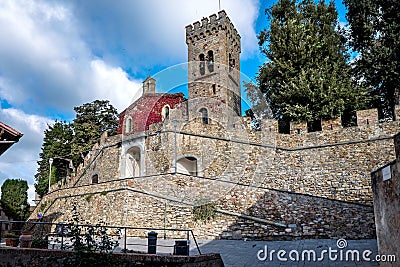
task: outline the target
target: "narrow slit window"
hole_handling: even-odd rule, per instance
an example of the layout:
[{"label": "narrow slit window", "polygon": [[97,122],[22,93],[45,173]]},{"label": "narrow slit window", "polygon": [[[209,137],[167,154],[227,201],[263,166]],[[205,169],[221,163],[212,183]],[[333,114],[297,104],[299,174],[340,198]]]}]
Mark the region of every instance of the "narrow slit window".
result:
[{"label": "narrow slit window", "polygon": [[205,58],[204,54],[200,54],[199,57],[199,62],[200,60],[199,66],[200,70],[200,74],[203,75],[205,74]]},{"label": "narrow slit window", "polygon": [[207,109],[206,108],[202,108],[198,111],[201,113],[202,119],[203,124],[209,124],[208,113]]},{"label": "narrow slit window", "polygon": [[209,72],[213,72],[214,70],[214,58],[213,51],[209,50],[207,55],[208,57],[208,62],[207,60],[208,64],[207,63],[208,67]]}]

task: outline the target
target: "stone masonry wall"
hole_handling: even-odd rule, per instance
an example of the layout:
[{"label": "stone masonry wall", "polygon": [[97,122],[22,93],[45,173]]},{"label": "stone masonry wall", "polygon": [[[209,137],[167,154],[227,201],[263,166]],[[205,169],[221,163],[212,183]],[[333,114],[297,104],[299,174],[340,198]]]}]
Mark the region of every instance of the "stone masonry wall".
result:
[{"label": "stone masonry wall", "polygon": [[[122,226],[164,228],[193,229],[196,238],[205,239],[225,238],[232,239],[242,238],[257,239],[333,238],[344,238],[353,239],[374,237],[373,216],[372,206],[350,203],[298,194],[260,188],[250,188],[246,186],[236,186],[224,194],[216,203],[217,212],[215,218],[210,221],[195,221],[193,213],[193,206],[185,203],[176,203],[174,197],[165,198],[157,193],[149,194],[147,190],[143,190],[137,178],[131,178],[105,182],[94,185],[57,190],[45,196],[42,202],[46,204],[44,210],[44,219],[61,222],[71,221],[73,204],[77,207],[83,222]],[[151,180],[158,179],[164,179],[162,187],[173,192],[177,188],[174,182],[178,179],[189,183],[194,177],[178,174],[174,175],[170,174],[161,176],[142,178]],[[186,232],[182,233],[167,231],[167,238],[181,238],[186,236]],[[149,230],[129,231],[128,235],[145,236]],[[240,217],[228,213],[241,213]],[[162,236],[164,231],[160,230],[158,236]],[[268,223],[270,221],[276,224]]]},{"label": "stone masonry wall", "polygon": [[[400,241],[400,235],[399,231],[400,227],[400,181],[399,176],[400,168],[399,164],[400,156],[399,158],[400,148],[400,135],[395,136],[396,152],[396,160],[377,170],[371,174],[373,191],[374,205],[375,219],[377,234],[379,255],[396,255],[396,257],[400,257],[400,249],[398,245]],[[394,263],[382,262],[380,266],[396,266]]]},{"label": "stone masonry wall", "polygon": [[[237,118],[224,121],[212,118],[209,124],[203,124],[200,117],[188,121],[180,120],[176,132],[177,158],[188,156],[198,159],[198,177],[177,174],[173,175],[175,138],[174,128],[170,122],[154,125],[145,134],[144,152],[145,166],[144,176],[121,180],[119,174],[122,136],[103,137],[99,145],[85,160],[85,166],[80,166],[77,173],[66,185],[54,186],[51,193],[45,196],[40,205],[51,220],[64,221],[71,217],[70,211],[73,203],[78,203],[83,219],[92,222],[104,221],[109,224],[142,227],[164,227],[164,210],[167,215],[166,227],[193,228],[200,238],[236,238],[241,237],[261,239],[277,238],[324,237],[368,238],[374,237],[371,185],[368,173],[395,157],[393,135],[400,130],[399,121],[376,124],[366,124],[348,128],[332,127],[320,132],[284,135],[276,133],[276,122],[264,121],[264,131],[251,131],[250,118]],[[212,202],[220,211],[211,222],[194,222],[192,209],[201,202]],[[93,174],[99,175],[99,184],[90,184]],[[172,109],[171,118],[176,115]]]}]

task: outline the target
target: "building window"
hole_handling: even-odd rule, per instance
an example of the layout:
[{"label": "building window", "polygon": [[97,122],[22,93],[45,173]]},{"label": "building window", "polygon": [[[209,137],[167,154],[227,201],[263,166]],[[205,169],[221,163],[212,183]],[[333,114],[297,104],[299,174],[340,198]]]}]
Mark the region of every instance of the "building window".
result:
[{"label": "building window", "polygon": [[203,124],[208,124],[209,122],[208,116],[208,112],[206,108],[202,108],[198,111],[201,113],[202,119]]},{"label": "building window", "polygon": [[214,58],[213,51],[209,50],[211,51],[208,51],[208,58],[207,63],[209,72],[213,72],[214,70]]},{"label": "building window", "polygon": [[165,105],[162,110],[162,116],[163,120],[168,120],[170,115],[170,109],[169,105]]},{"label": "building window", "polygon": [[128,133],[132,132],[133,128],[132,119],[131,117],[128,117],[126,121],[126,127],[125,125],[126,129],[126,131],[124,132]]},{"label": "building window", "polygon": [[216,84],[213,84],[211,87],[211,93],[214,95],[216,95]]},{"label": "building window", "polygon": [[92,177],[91,182],[93,184],[97,184],[98,182],[98,174],[94,174]]},{"label": "building window", "polygon": [[203,75],[205,74],[205,58],[204,54],[200,54],[199,57],[200,62],[199,65],[200,70],[200,74]]},{"label": "building window", "polygon": [[235,67],[235,59],[231,56],[233,55],[229,54],[229,71],[232,71]]}]

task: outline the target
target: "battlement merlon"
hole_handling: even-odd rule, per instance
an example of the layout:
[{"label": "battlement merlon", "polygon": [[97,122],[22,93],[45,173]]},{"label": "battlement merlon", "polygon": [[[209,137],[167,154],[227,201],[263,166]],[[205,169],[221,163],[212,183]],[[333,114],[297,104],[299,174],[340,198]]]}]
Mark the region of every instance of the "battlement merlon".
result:
[{"label": "battlement merlon", "polygon": [[187,40],[193,36],[197,36],[201,33],[205,34],[205,31],[222,30],[229,32],[232,38],[236,38],[240,40],[240,36],[236,29],[224,10],[218,11],[218,17],[214,14],[208,17],[204,17],[201,22],[197,21],[192,24],[186,26],[186,36]]}]

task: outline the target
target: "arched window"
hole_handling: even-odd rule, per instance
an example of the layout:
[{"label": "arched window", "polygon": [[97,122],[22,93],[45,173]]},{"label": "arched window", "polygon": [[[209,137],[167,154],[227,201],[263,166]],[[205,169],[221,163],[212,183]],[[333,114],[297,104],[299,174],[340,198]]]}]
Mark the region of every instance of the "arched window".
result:
[{"label": "arched window", "polygon": [[129,133],[133,131],[132,117],[131,119],[130,115],[126,120],[125,131],[127,133]]},{"label": "arched window", "polygon": [[93,184],[97,184],[98,182],[98,174],[94,174],[91,179],[91,183]]},{"label": "arched window", "polygon": [[207,63],[209,72],[213,72],[214,70],[214,58],[213,51],[209,50],[211,51],[208,51],[207,56],[208,54],[208,58]]},{"label": "arched window", "polygon": [[206,108],[202,108],[198,111],[202,114],[202,120],[203,124],[207,124],[209,123],[208,116],[208,112]]},{"label": "arched window", "polygon": [[163,120],[167,120],[169,119],[170,109],[169,105],[165,105],[162,110],[162,118]]},{"label": "arched window", "polygon": [[199,57],[199,62],[200,60],[199,66],[200,70],[200,74],[203,75],[205,74],[205,58],[204,54],[200,54]]},{"label": "arched window", "polygon": [[193,157],[187,156],[189,157],[184,157],[179,159],[176,164],[178,174],[179,173],[186,174],[194,176],[197,176],[197,159]]}]

